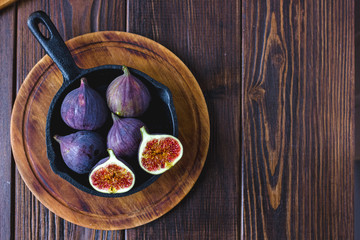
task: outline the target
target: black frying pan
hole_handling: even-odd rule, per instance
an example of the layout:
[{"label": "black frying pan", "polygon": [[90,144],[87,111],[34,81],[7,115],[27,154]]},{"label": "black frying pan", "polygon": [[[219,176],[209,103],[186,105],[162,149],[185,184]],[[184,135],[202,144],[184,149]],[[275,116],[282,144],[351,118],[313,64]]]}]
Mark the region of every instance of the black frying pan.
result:
[{"label": "black frying pan", "polygon": [[[81,77],[87,77],[89,86],[98,91],[105,99],[107,87],[112,80],[123,73],[121,65],[106,65],[88,69],[82,69],[77,66],[72,56],[56,28],[47,14],[41,11],[38,11],[31,14],[27,23],[29,28],[41,45],[59,68],[63,76],[63,84],[54,97],[49,108],[46,125],[46,136],[47,154],[52,170],[57,174],[78,188],[88,193],[99,196],[108,197],[118,197],[130,195],[145,188],[155,181],[159,176],[153,176],[143,171],[138,165],[137,159],[125,159],[132,167],[136,176],[135,186],[128,192],[120,194],[106,194],[95,191],[90,185],[88,181],[88,174],[78,174],[69,169],[64,162],[61,156],[59,144],[52,137],[57,134],[63,136],[77,131],[67,126],[62,120],[60,114],[60,109],[62,101],[67,94],[74,89],[79,87]],[[170,134],[176,136],[178,135],[177,120],[171,93],[167,87],[154,80],[145,74],[135,69],[129,68],[130,72],[142,81],[148,88],[152,97],[149,108],[139,119],[143,121],[150,131],[150,132]],[[112,123],[109,110],[108,119],[104,126],[96,131],[102,135],[105,140]],[[49,34],[48,38],[40,31],[39,24],[44,25]],[[104,153],[103,157],[107,157],[107,153]]]}]

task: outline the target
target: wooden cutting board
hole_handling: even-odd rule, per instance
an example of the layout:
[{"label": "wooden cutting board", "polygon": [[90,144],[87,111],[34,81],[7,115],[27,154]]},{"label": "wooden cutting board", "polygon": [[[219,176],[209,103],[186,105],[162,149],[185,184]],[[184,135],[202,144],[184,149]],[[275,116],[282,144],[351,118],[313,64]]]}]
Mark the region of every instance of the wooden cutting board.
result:
[{"label": "wooden cutting board", "polygon": [[2,9],[17,1],[18,0],[0,0],[0,9]]},{"label": "wooden cutting board", "polygon": [[184,155],[181,161],[151,185],[143,190],[127,197],[115,198],[106,198],[94,196],[83,192],[52,172],[46,153],[45,134],[46,117],[51,100],[62,84],[62,76],[57,67],[47,55],[41,59],[34,67],[26,78],[19,91],[14,104],[11,122],[11,143],[16,165],[25,183],[40,202],[57,215],[73,223],[90,228],[109,230],[132,228],[149,222],[158,218],[170,210],[180,202],[190,190],[199,176],[205,162],[209,144],[209,119],[208,112],[204,97],[198,84],[194,77],[185,65],[171,52],[159,44],[149,39],[137,35],[124,32],[115,32],[111,31],[86,34],[67,41],[67,45],[73,56],[78,66],[85,69],[108,64],[125,65],[139,70],[167,86],[172,92],[179,125],[179,138],[184,146]]}]

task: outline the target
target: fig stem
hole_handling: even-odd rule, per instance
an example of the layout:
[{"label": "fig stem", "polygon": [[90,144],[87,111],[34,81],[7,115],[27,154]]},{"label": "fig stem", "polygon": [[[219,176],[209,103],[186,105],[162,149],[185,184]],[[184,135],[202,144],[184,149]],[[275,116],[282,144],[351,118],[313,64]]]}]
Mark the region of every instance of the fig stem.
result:
[{"label": "fig stem", "polygon": [[55,135],[53,136],[54,140],[56,140],[59,144],[60,142],[59,135]]},{"label": "fig stem", "polygon": [[116,114],[112,113],[111,114],[113,121],[114,122],[118,120],[119,118]]},{"label": "fig stem", "polygon": [[140,129],[142,137],[144,138],[145,136],[149,135],[146,130],[145,127],[146,126],[142,126]]},{"label": "fig stem", "polygon": [[130,74],[128,68],[126,66],[122,66],[122,70],[123,70],[125,76],[128,76]]},{"label": "fig stem", "polygon": [[107,150],[109,154],[109,158],[116,158],[116,157],[112,149],[107,149]]},{"label": "fig stem", "polygon": [[87,79],[84,77],[83,76],[80,80],[81,82],[80,87],[84,87],[82,86],[87,85]]}]

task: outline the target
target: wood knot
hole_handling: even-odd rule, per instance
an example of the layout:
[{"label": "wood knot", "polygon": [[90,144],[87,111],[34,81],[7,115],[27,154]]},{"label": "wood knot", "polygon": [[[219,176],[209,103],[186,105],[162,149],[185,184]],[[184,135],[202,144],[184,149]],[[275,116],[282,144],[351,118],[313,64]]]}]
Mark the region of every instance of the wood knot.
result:
[{"label": "wood knot", "polygon": [[265,93],[265,89],[261,88],[263,87],[256,86],[256,87],[251,88],[248,93],[250,99],[255,101],[258,102],[264,98]]},{"label": "wood knot", "polygon": [[285,58],[283,53],[277,53],[270,55],[271,57],[271,62],[274,66],[278,66],[278,67],[282,66],[285,62]]}]

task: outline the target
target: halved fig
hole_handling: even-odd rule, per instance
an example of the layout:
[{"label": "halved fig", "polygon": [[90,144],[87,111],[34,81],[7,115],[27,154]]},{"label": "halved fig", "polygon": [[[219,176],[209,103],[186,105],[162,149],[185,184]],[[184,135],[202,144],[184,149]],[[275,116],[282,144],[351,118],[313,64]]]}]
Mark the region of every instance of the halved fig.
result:
[{"label": "halved fig", "polygon": [[181,158],[183,154],[183,147],[180,141],[175,137],[171,135],[161,134],[156,135],[147,133],[145,127],[141,127],[140,129],[142,136],[142,140],[140,144],[138,156],[139,164],[142,168],[142,169],[151,174],[156,175],[160,174],[166,171],[176,164]]},{"label": "halved fig", "polygon": [[123,193],[128,191],[134,186],[135,180],[135,176],[132,170],[126,165],[122,159],[117,159],[114,153],[111,149],[108,149],[109,157],[103,159],[98,162],[92,170],[89,176],[89,180],[90,184],[96,191],[104,193]]}]

